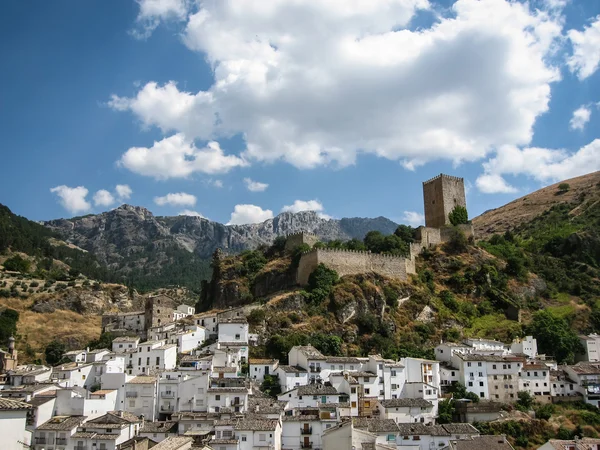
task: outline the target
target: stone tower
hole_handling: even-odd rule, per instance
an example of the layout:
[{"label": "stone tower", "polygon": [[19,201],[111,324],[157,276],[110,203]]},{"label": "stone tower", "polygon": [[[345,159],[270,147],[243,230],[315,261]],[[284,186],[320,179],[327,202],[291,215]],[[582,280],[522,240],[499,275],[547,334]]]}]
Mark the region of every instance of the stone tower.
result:
[{"label": "stone tower", "polygon": [[448,216],[455,206],[459,205],[466,207],[464,184],[464,179],[443,174],[441,174],[423,183],[423,189],[425,220],[426,227],[438,228],[450,224]]}]

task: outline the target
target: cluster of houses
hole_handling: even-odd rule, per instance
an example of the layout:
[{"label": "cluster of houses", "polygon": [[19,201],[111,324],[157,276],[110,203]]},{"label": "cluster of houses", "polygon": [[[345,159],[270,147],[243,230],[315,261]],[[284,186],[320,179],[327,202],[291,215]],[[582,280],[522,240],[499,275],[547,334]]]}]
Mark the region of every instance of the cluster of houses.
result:
[{"label": "cluster of houses", "polygon": [[[539,401],[582,400],[597,406],[600,398],[600,336],[584,336],[586,352],[582,361],[572,366],[561,366],[537,353],[536,341],[531,336],[508,345],[492,340],[468,339],[461,343],[442,343],[435,348],[435,361],[406,357],[396,361],[373,355],[362,357],[326,356],[310,345],[292,347],[285,361],[250,358],[250,347],[257,344],[257,336],[251,336],[243,308],[194,314],[192,306],[173,307],[165,298],[151,298],[142,312],[103,319],[104,329],[120,335],[112,341],[112,348],[67,352],[65,362],[54,367],[35,365],[19,366],[13,340],[7,352],[0,353],[0,367],[6,372],[0,392],[0,432],[3,450],[69,450],[252,450],[345,449],[410,450],[451,449],[466,450],[480,445],[506,450],[512,448],[503,436],[483,436],[468,422],[498,419],[501,404],[515,402],[519,391],[527,391]],[[456,382],[482,399],[478,403],[456,400],[456,423],[437,424],[438,404]],[[267,385],[271,396],[262,391]],[[577,449],[575,444],[562,450]]]}]

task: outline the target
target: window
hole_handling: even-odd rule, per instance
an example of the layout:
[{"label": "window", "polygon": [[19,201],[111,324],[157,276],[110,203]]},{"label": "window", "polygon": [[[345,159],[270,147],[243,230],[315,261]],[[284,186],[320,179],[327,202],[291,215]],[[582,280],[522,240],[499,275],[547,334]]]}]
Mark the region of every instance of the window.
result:
[{"label": "window", "polygon": [[370,394],[370,390],[369,388],[365,388],[365,394],[368,395]]},{"label": "window", "polygon": [[506,369],[506,364],[504,364],[503,367],[503,369]]},{"label": "window", "polygon": [[349,368],[350,370],[354,370],[354,365],[350,365]]},{"label": "window", "polygon": [[482,398],[486,397],[485,396],[484,392],[480,392],[480,397]]},{"label": "window", "polygon": [[494,374],[493,379],[496,380],[498,379],[496,374],[495,376]]},{"label": "window", "polygon": [[160,357],[156,357],[156,365],[159,366],[160,364]]},{"label": "window", "polygon": [[354,394],[356,394],[356,388],[354,387],[351,388],[351,393]]},{"label": "window", "polygon": [[469,375],[470,377],[474,377],[474,372],[470,372]]},{"label": "window", "polygon": [[481,380],[479,383],[480,387],[483,387],[484,384]]},{"label": "window", "polygon": [[240,338],[240,334],[236,334],[235,337],[236,340],[239,340]]},{"label": "window", "polygon": [[356,401],[352,401],[351,403],[351,407],[354,408],[356,408],[357,404],[356,405]]},{"label": "window", "polygon": [[413,436],[413,440],[415,441],[419,441],[420,440],[420,436]]},{"label": "window", "polygon": [[364,404],[365,407],[368,408],[370,407],[370,401],[365,401]]},{"label": "window", "polygon": [[338,368],[339,370],[343,370],[343,365],[339,365]]},{"label": "window", "polygon": [[215,395],[215,400],[220,401],[220,395]]},{"label": "window", "polygon": [[470,387],[474,386],[473,385],[473,382],[470,382],[469,380],[468,385]]},{"label": "window", "polygon": [[394,370],[391,371],[391,376],[394,377],[396,376],[396,371]]},{"label": "window", "polygon": [[481,377],[483,377],[483,373],[482,372],[478,372],[478,376]]},{"label": "window", "polygon": [[471,367],[471,362],[467,362],[467,367]]},{"label": "window", "polygon": [[333,370],[335,370],[335,366],[334,365],[330,365],[330,369]]},{"label": "window", "polygon": [[392,390],[395,390],[399,387],[395,384],[392,384],[391,387]]},{"label": "window", "polygon": [[482,365],[482,363],[480,362],[478,362],[478,367],[481,367]]},{"label": "window", "polygon": [[494,364],[492,367],[494,370],[498,367]]},{"label": "window", "polygon": [[246,442],[247,440],[247,436],[245,435],[241,435],[241,440],[242,442]]},{"label": "window", "polygon": [[451,372],[451,376],[455,377],[453,376],[455,376],[455,372],[453,371]]}]

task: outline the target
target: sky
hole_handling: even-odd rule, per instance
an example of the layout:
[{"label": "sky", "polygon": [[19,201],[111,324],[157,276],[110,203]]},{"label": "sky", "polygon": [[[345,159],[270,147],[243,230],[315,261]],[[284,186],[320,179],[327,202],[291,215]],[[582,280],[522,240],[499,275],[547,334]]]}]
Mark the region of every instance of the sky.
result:
[{"label": "sky", "polygon": [[0,127],[3,143],[0,149],[0,202],[32,221],[104,212],[125,203],[146,207],[157,215],[199,215],[218,222],[234,224],[262,222],[284,211],[314,210],[326,218],[382,216],[415,226],[423,223],[422,182],[442,172],[465,178],[469,215],[473,217],[557,181],[600,170],[600,1],[592,0],[272,0],[108,0],[33,2],[12,0],[0,2]]}]

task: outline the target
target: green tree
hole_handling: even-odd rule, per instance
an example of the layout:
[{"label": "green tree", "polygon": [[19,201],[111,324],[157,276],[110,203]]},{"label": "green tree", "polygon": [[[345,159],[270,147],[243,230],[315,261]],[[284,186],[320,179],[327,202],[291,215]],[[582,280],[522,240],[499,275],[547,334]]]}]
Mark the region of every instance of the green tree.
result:
[{"label": "green tree", "polygon": [[451,224],[455,226],[462,224],[468,224],[468,213],[466,207],[460,205],[456,205],[449,214],[448,218],[449,218]]},{"label": "green tree", "polygon": [[66,349],[65,345],[59,341],[53,340],[46,346],[45,351],[45,358],[47,363],[53,366],[59,364],[62,359],[65,353]]},{"label": "green tree", "polygon": [[342,346],[343,340],[338,336],[329,334],[319,333],[314,333],[310,339],[310,343],[318,350],[325,355],[338,356],[342,356]]},{"label": "green tree", "polygon": [[264,380],[261,386],[261,391],[268,395],[275,397],[281,393],[281,387],[279,383],[279,379],[278,375],[265,375]]},{"label": "green tree", "polygon": [[384,246],[384,242],[385,236],[381,232],[377,231],[369,231],[365,236],[363,241],[367,249],[375,253],[379,253],[383,251]]},{"label": "green tree", "polygon": [[116,336],[109,332],[106,332],[101,334],[99,338],[89,342],[86,347],[88,347],[92,350],[99,349],[105,349],[103,348],[112,349],[112,342]]},{"label": "green tree", "polygon": [[5,345],[10,337],[15,335],[17,330],[17,323],[19,319],[19,314],[16,310],[10,309],[4,309],[0,314],[0,344]]},{"label": "green tree", "polygon": [[445,247],[446,251],[450,253],[457,254],[463,253],[467,251],[468,247],[468,241],[464,233],[459,229],[455,227],[451,230],[450,235],[450,239],[446,242]]},{"label": "green tree", "polygon": [[556,317],[550,312],[546,310],[542,310],[535,313],[531,322],[526,329],[527,333],[534,336],[537,340],[539,353],[556,356],[557,361],[561,364],[568,364],[573,362],[575,354],[582,353],[583,349],[576,333],[568,323],[564,319]]},{"label": "green tree", "polygon": [[6,260],[3,264],[6,270],[13,271],[22,272],[20,273],[25,273],[29,272],[30,266],[30,262],[18,255],[14,255],[14,256]]},{"label": "green tree", "polygon": [[560,183],[558,187],[559,193],[564,193],[570,190],[570,185],[567,183]]},{"label": "green tree", "polygon": [[438,413],[437,424],[445,424],[452,423],[455,409],[454,407],[454,403],[453,399],[445,399],[439,402],[438,409]]},{"label": "green tree", "polygon": [[532,407],[534,402],[534,399],[528,391],[519,391],[517,394],[518,399],[517,402],[517,408],[522,411],[527,411],[531,410]]},{"label": "green tree", "polygon": [[393,234],[400,238],[405,242],[410,243],[414,242],[414,238],[415,230],[413,227],[406,225],[401,224],[397,228]]}]

